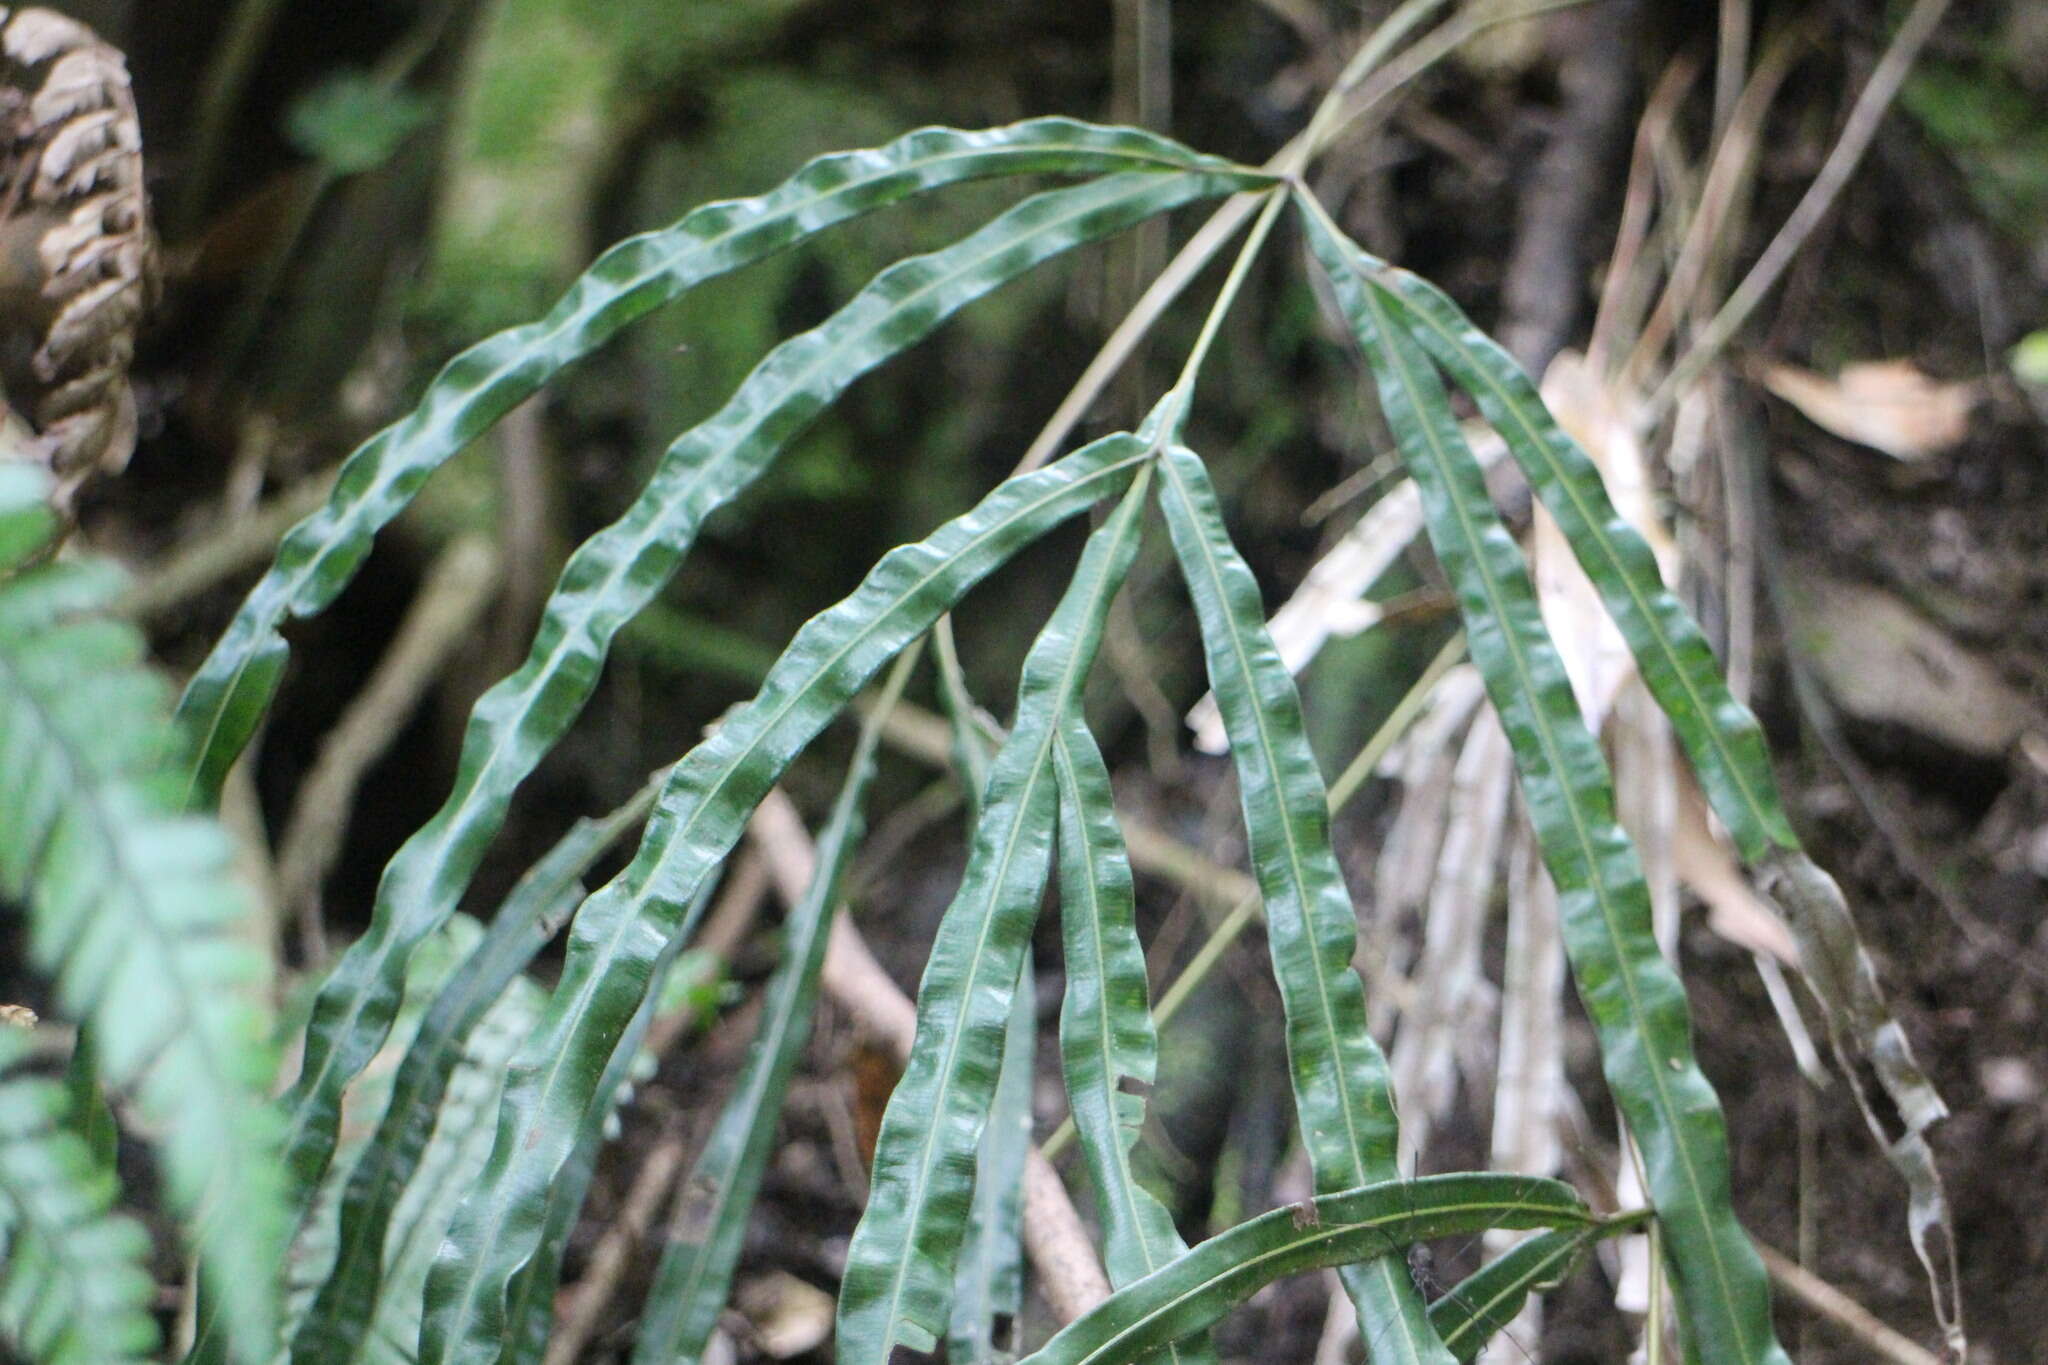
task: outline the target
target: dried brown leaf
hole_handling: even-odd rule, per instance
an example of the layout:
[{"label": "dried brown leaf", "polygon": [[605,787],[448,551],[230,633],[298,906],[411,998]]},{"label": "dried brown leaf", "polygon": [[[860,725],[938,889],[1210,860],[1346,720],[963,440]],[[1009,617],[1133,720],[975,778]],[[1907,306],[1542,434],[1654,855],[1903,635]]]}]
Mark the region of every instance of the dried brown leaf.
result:
[{"label": "dried brown leaf", "polygon": [[1971,381],[1945,383],[1931,378],[1906,359],[1848,364],[1834,380],[1796,366],[1766,361],[1757,367],[1757,378],[1773,393],[1793,405],[1817,425],[1841,437],[1905,461],[1917,460],[1955,448],[1967,434],[1970,415],[1980,396],[1981,386]]}]

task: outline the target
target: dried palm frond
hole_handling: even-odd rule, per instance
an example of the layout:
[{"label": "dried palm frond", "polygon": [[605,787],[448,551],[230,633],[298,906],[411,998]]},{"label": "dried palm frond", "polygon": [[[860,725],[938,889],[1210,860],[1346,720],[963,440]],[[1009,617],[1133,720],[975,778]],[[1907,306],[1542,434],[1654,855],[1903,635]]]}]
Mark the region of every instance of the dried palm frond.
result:
[{"label": "dried palm frond", "polygon": [[127,379],[137,325],[156,293],[157,273],[143,177],[140,129],[124,57],[82,24],[44,8],[0,9],[0,381],[13,416],[33,428],[33,439],[9,441],[7,454],[37,458],[58,477],[53,501],[66,510],[89,478],[122,469],[132,451],[136,434],[135,402]]}]

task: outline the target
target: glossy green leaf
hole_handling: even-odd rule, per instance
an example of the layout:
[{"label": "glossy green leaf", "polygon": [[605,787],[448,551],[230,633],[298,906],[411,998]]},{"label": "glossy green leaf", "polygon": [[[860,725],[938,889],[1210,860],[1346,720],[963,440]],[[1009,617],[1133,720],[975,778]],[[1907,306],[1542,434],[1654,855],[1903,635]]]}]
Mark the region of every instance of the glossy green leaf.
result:
[{"label": "glossy green leaf", "polygon": [[1579,713],[1565,669],[1544,625],[1526,564],[1486,493],[1482,470],[1465,443],[1433,367],[1356,251],[1312,207],[1305,215],[1312,248],[1335,284],[1337,298],[1373,365],[1384,414],[1423,497],[1430,542],[1457,592],[1471,652],[1511,741],[1528,812],[1557,890],[1566,948],[1580,994],[1600,1036],[1605,1078],[1640,1146],[1691,1334],[1703,1362],[1786,1362],[1773,1333],[1764,1268],[1731,1209],[1725,1124],[1717,1098],[1693,1057],[1685,992],[1654,938],[1648,892],[1637,853],[1615,819],[1612,782],[1600,749]]},{"label": "glossy green leaf", "polygon": [[469,1034],[567,920],[582,898],[582,878],[602,853],[648,814],[659,779],[604,817],[579,821],[514,886],[468,959],[446,978],[398,1067],[375,1135],[349,1167],[340,1214],[340,1251],[290,1348],[295,1365],[342,1365],[362,1358],[383,1280],[383,1248],[397,1204],[418,1170],[449,1080],[463,1059]]},{"label": "glossy green leaf", "polygon": [[[456,915],[421,947],[409,965],[402,999],[384,1050],[350,1094],[351,1121],[337,1160],[295,1232],[284,1266],[283,1339],[277,1360],[290,1358],[290,1343],[303,1335],[303,1324],[339,1256],[341,1241],[341,1204],[350,1162],[362,1154],[374,1155],[375,1134],[384,1131],[394,1101],[419,1105],[423,1097],[415,1090],[400,1095],[401,1058],[407,1056],[450,978],[476,951],[486,931],[468,916]],[[225,1339],[204,1334],[188,1358],[218,1358]],[[372,1316],[367,1310],[350,1349],[374,1353],[372,1334],[364,1328]],[[424,1129],[433,1129],[440,1092],[437,1087],[420,1120]],[[375,1240],[379,1256],[388,1224],[380,1222]]]},{"label": "glossy green leaf", "polygon": [[[359,1365],[411,1365],[416,1358],[424,1280],[461,1195],[489,1154],[497,1099],[511,1055],[538,1015],[543,994],[530,980],[514,976],[467,1031],[451,1073],[433,1087],[431,1101],[416,1087],[401,1092],[404,1068],[374,1067],[351,1092],[351,1109],[390,1120],[395,1103],[422,1104],[428,1137],[407,1164],[416,1172],[377,1223],[377,1277],[344,1358]],[[300,1328],[338,1262],[343,1231],[340,1214],[352,1156],[370,1156],[377,1138],[352,1128],[356,1135],[346,1144],[302,1222],[286,1265],[286,1319],[295,1341],[277,1356],[277,1365],[296,1359]],[[479,952],[489,952],[486,932],[466,916],[458,915],[415,956],[408,972],[406,994],[385,1056],[421,1053],[420,1041],[462,975],[471,972]]]},{"label": "glossy green leaf", "polygon": [[1035,974],[1028,949],[1012,998],[997,1078],[975,1160],[973,1191],[955,1267],[947,1342],[948,1360],[991,1361],[1012,1355],[1004,1340],[1021,1314],[1024,1292],[1024,1255],[1022,1232],[1024,1171],[1032,1144],[1032,1099],[1037,1035]]},{"label": "glossy green leaf", "polygon": [[[1159,491],[1177,556],[1200,622],[1210,680],[1231,741],[1253,864],[1265,906],[1269,946],[1286,1016],[1286,1037],[1297,1116],[1317,1189],[1325,1192],[1391,1180],[1397,1175],[1397,1127],[1386,1060],[1368,1030],[1363,982],[1352,967],[1357,917],[1330,844],[1326,788],[1309,747],[1295,683],[1267,633],[1258,585],[1229,538],[1213,487],[1198,455],[1177,445],[1164,458]],[[1448,1362],[1402,1260],[1391,1256],[1341,1272],[1368,1335],[1401,1362]]]},{"label": "glossy green leaf", "polygon": [[1643,677],[1688,752],[1708,799],[1745,859],[1755,868],[1799,941],[1802,973],[1824,1008],[1832,1035],[1852,1042],[1870,1064],[1905,1121],[1905,1136],[1877,1130],[1889,1158],[1907,1183],[1914,1209],[1908,1228],[1933,1285],[1938,1317],[1954,1327],[1952,1342],[1960,1342],[1961,1304],[1952,1269],[1928,1243],[1954,1244],[1947,1201],[1920,1133],[1947,1112],[1888,1005],[1847,905],[1827,875],[1802,850],[1782,804],[1762,732],[1753,714],[1732,695],[1696,622],[1661,581],[1653,555],[1633,526],[1616,514],[1592,461],[1558,426],[1512,358],[1474,326],[1440,289],[1407,272],[1361,256],[1360,266],[1383,288],[1402,324],[1475,400],[1505,441],[1555,519],[1626,640]]},{"label": "glossy green leaf", "polygon": [[[947,1344],[948,1360],[991,1361],[1012,1354],[998,1338],[1021,1317],[1024,1289],[1022,1230],[1023,1176],[1031,1145],[1037,1033],[1035,973],[1028,951],[1013,995],[994,1095],[976,1156],[972,1199],[955,1267]],[[953,650],[947,618],[935,627],[941,694],[952,739],[953,760],[966,791],[969,820],[978,823],[993,756],[983,712],[972,700]]]},{"label": "glossy green leaf", "polygon": [[790,910],[784,924],[784,957],[765,990],[761,1022],[732,1094],[690,1172],[643,1311],[632,1358],[634,1365],[692,1365],[701,1358],[724,1305],[748,1222],[772,1148],[787,1089],[810,1032],[832,920],[837,912],[845,873],[865,829],[864,804],[883,724],[909,673],[900,659],[879,703],[864,722],[852,761],[817,846],[816,870],[802,900]]},{"label": "glossy green leaf", "polygon": [[[1026,656],[1013,727],[993,762],[963,879],[936,932],[919,989],[916,1036],[902,1078],[887,1104],[876,1149],[867,1207],[849,1247],[837,1315],[836,1358],[842,1365],[885,1365],[898,1342],[914,1351],[934,1351],[948,1324],[955,1259],[970,1205],[975,1157],[992,1100],[1015,989],[1047,880],[1056,813],[1056,783],[1050,756],[1058,717],[1078,697],[1097,652],[1107,612],[1137,550],[1147,479],[1143,473],[1109,519],[1092,534],[1063,598]],[[1160,425],[1156,411],[1140,434],[1149,438]]]},{"label": "glossy green leaf", "polygon": [[119,1365],[151,1359],[157,1344],[149,1239],[139,1224],[110,1212],[116,1191],[112,1166],[99,1161],[73,1125],[76,1113],[61,1085],[20,1069],[30,1049],[26,1031],[0,1024],[0,1339],[41,1365]]},{"label": "glossy green leaf", "polygon": [[[287,1227],[276,1163],[276,1123],[263,1098],[274,1072],[260,1009],[265,960],[247,940],[244,898],[229,869],[229,840],[212,820],[179,817],[170,792],[175,745],[162,682],[143,665],[144,642],[132,628],[97,616],[120,588],[118,576],[101,563],[79,560],[0,574],[0,897],[28,907],[30,961],[54,980],[63,1013],[84,1023],[99,1084],[129,1098],[158,1140],[164,1196],[208,1270],[224,1279],[222,1302],[241,1360],[257,1360],[274,1337],[277,1269]],[[36,551],[27,530],[47,525],[37,479],[0,478],[0,525],[20,556]]]},{"label": "glossy green leaf", "polygon": [[1355,269],[1380,285],[1403,329],[1413,336],[1475,400],[1551,513],[1630,648],[1644,682],[1672,721],[1710,800],[1747,860],[1775,847],[1799,847],[1781,801],[1760,724],[1732,694],[1696,621],[1665,585],[1648,542],[1613,506],[1594,462],[1558,425],[1526,375],[1501,346],[1476,327],[1441,289],[1412,274],[1358,253]]},{"label": "glossy green leaf", "polygon": [[416,1174],[434,1131],[446,1089],[464,1058],[466,1040],[537,953],[559,930],[582,897],[581,877],[606,849],[645,817],[658,788],[658,779],[616,810],[598,819],[580,819],[517,883],[468,957],[447,977],[404,1054],[375,1133],[349,1169],[340,1208],[339,1251],[294,1339],[290,1355],[296,1365],[342,1365],[363,1359],[362,1351],[376,1339],[367,1327],[375,1315],[384,1275],[383,1251],[395,1211]]},{"label": "glossy green leaf", "polygon": [[594,688],[612,637],[669,579],[704,518],[758,477],[788,440],[860,375],[922,337],[959,308],[1050,257],[1182,203],[1235,187],[1229,175],[1127,173],[1032,197],[949,248],[891,266],[821,326],[774,349],[722,409],[671,445],[641,496],[617,521],[585,542],[569,560],[545,609],[528,662],[479,700],[466,734],[455,787],[442,807],[394,856],[381,879],[372,923],[323,982],[306,1038],[304,1071],[287,1100],[287,1157],[302,1189],[317,1179],[329,1157],[343,1089],[381,1042],[409,951],[450,913],[503,820],[514,790],[566,730]]},{"label": "glossy green leaf", "polygon": [[[547,1187],[567,1155],[588,1096],[646,988],[655,956],[677,929],[685,905],[738,840],[748,816],[786,767],[889,658],[924,631],[970,587],[1046,530],[1125,486],[1149,454],[1146,443],[1128,434],[1096,441],[1043,470],[1008,481],[925,541],[892,551],[871,571],[861,589],[799,630],[753,701],[735,712],[675,767],[632,864],[578,910],[560,982],[508,1085],[498,1139],[465,1226],[473,1240],[452,1237],[430,1283],[423,1360],[494,1359],[506,1285],[533,1252]],[[471,1275],[470,1259],[488,1263],[483,1275]]]},{"label": "glossy green leaf", "polygon": [[278,630],[288,618],[314,616],[334,600],[367,556],[376,534],[404,508],[432,472],[561,371],[637,319],[703,282],[801,242],[823,229],[921,192],[968,179],[1034,173],[1197,172],[1251,176],[1150,133],[1050,117],[972,133],[935,127],[912,132],[885,147],[819,157],[764,196],[701,206],[668,228],[631,237],[602,254],[545,317],[486,339],[449,361],[410,414],[370,439],[347,459],[326,504],[287,534],[272,568],[254,589],[187,689],[178,714],[196,758],[190,802],[209,803],[273,696],[289,651]]},{"label": "glossy green leaf", "polygon": [[1431,1319],[1445,1343],[1461,1363],[1475,1358],[1491,1338],[1513,1322],[1530,1293],[1551,1288],[1562,1282],[1588,1247],[1617,1228],[1633,1224],[1609,1222],[1539,1233],[1523,1240],[1462,1281],[1430,1307]]},{"label": "glossy green leaf", "polygon": [[[1156,1079],[1157,1039],[1151,1015],[1145,956],[1136,931],[1134,885],[1106,764],[1077,706],[1063,714],[1054,735],[1053,758],[1060,796],[1058,849],[1065,975],[1060,1037],[1065,1082],[1103,1231],[1105,1266],[1113,1286],[1121,1288],[1161,1268],[1187,1250],[1166,1208],[1138,1182],[1130,1160],[1144,1123],[1147,1095]],[[1180,1361],[1214,1360],[1206,1340],[1198,1338],[1168,1347],[1161,1359]]]},{"label": "glossy green leaf", "polygon": [[615,1127],[617,1110],[629,1099],[633,1077],[654,1061],[641,1055],[647,1032],[660,1006],[662,991],[683,945],[691,937],[711,897],[712,885],[707,881],[653,966],[652,987],[645,995],[608,1060],[577,1127],[576,1143],[546,1192],[539,1243],[534,1255],[519,1269],[507,1291],[506,1328],[497,1365],[539,1365],[552,1328],[562,1260],[595,1171],[598,1156]]},{"label": "glossy green leaf", "polygon": [[1487,1228],[1582,1227],[1593,1217],[1569,1186],[1538,1178],[1496,1174],[1457,1174],[1383,1183],[1320,1197],[1252,1219],[1204,1242],[1155,1273],[1119,1291],[1061,1331],[1023,1365],[1119,1365],[1208,1327],[1260,1288],[1285,1274],[1374,1260],[1406,1264],[1399,1252],[1413,1242],[1480,1231]]}]

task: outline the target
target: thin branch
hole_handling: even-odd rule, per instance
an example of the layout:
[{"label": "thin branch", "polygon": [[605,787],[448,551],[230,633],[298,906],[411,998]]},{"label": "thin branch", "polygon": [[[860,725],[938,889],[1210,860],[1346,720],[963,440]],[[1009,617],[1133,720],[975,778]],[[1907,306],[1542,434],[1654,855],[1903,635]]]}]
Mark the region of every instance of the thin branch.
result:
[{"label": "thin branch", "polygon": [[[1109,1287],[1092,1244],[1061,1180],[1049,1164],[1034,1148],[1025,1173],[1024,1240],[1046,1298],[1064,1323],[1108,1297]],[[858,930],[843,913],[834,917],[820,979],[825,991],[854,1018],[863,1031],[887,1048],[900,1063],[908,1059],[916,1027],[916,1006],[873,957]],[[765,798],[749,825],[749,836],[766,861],[779,893],[788,901],[802,897],[815,872],[816,850],[792,802],[778,787]]]},{"label": "thin branch", "polygon": [[1772,1281],[1800,1303],[1847,1333],[1878,1359],[1897,1365],[1941,1365],[1940,1358],[1897,1332],[1841,1290],[1759,1241],[1757,1247]]},{"label": "thin branch", "polygon": [[1666,413],[1679,394],[1695,382],[1779,281],[1790,262],[1830,210],[1856,168],[1920,52],[1953,0],[1916,0],[1859,96],[1832,151],[1792,214],[1686,356],[1655,394],[1650,405],[1652,417]]},{"label": "thin branch", "polygon": [[280,913],[299,913],[308,961],[316,964],[324,955],[324,934],[319,925],[318,892],[340,853],[354,796],[368,770],[388,749],[445,663],[464,640],[496,590],[499,558],[488,540],[467,536],[451,545],[432,566],[397,634],[371,676],[323,742],[318,758],[298,790],[280,843],[277,864]]},{"label": "thin branch", "polygon": [[155,618],[243,571],[270,558],[283,534],[325,500],[332,484],[332,470],[305,479],[247,515],[225,517],[175,549],[163,562],[151,566],[146,577],[137,580],[113,605],[114,613],[137,621]]},{"label": "thin branch", "polygon": [[634,1251],[643,1243],[654,1218],[684,1168],[686,1151],[681,1131],[667,1131],[644,1160],[617,1215],[608,1224],[591,1253],[586,1270],[556,1313],[556,1323],[544,1359],[544,1365],[574,1365],[600,1327],[600,1322],[612,1302]]}]

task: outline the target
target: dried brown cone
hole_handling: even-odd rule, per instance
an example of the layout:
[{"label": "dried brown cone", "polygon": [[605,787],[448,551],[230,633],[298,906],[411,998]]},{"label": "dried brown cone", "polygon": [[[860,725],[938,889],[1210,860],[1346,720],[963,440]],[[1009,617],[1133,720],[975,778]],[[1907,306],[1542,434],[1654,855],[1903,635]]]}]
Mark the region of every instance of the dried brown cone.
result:
[{"label": "dried brown cone", "polygon": [[81,487],[97,474],[119,472],[133,451],[137,416],[128,377],[137,325],[157,294],[157,263],[148,221],[139,124],[124,56],[80,23],[45,9],[0,7],[0,378],[10,419],[0,438],[0,458],[37,458],[56,474],[55,505],[67,513]]}]

